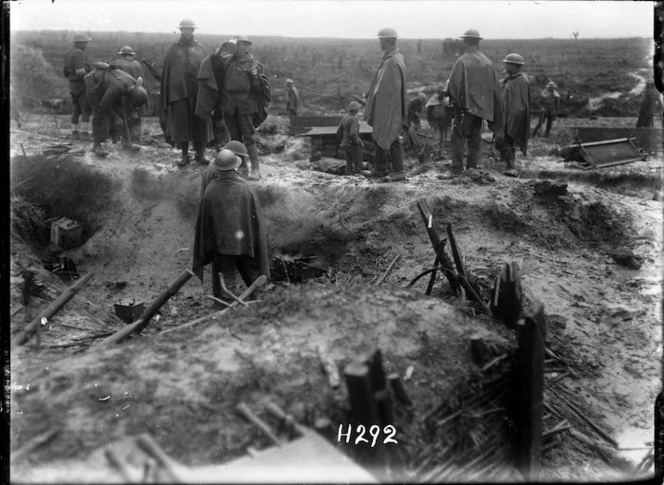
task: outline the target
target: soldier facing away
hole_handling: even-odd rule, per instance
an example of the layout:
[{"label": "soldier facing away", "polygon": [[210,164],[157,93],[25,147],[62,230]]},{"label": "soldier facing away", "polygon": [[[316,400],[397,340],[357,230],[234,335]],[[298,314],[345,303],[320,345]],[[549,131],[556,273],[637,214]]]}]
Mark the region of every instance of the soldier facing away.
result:
[{"label": "soldier facing away", "polygon": [[504,130],[495,134],[495,144],[507,166],[510,175],[514,175],[516,147],[517,145],[526,156],[530,127],[530,89],[528,77],[521,70],[524,63],[522,56],[513,53],[506,56],[504,60],[505,72],[509,75],[501,81],[504,104],[504,115],[505,119]]},{"label": "soldier facing away", "polygon": [[205,157],[205,146],[213,137],[211,122],[209,118],[201,118],[195,115],[196,100],[198,88],[198,74],[202,60],[208,55],[205,47],[194,39],[195,23],[190,20],[182,20],[179,25],[181,33],[180,39],[169,47],[165,58],[161,80],[161,95],[162,107],[166,115],[166,139],[173,143],[178,144],[181,149],[181,161],[176,165],[183,166],[190,162],[188,152],[191,140],[195,151],[195,161],[202,165],[210,163]]},{"label": "soldier facing away", "polygon": [[88,100],[83,79],[91,69],[84,52],[91,38],[84,34],[75,34],[73,46],[67,50],[64,56],[64,66],[63,73],[69,80],[69,88],[73,109],[71,117],[72,135],[72,139],[78,140],[82,138],[89,139],[88,128],[92,108]]},{"label": "soldier facing away", "polygon": [[467,169],[477,168],[480,156],[482,120],[487,120],[491,129],[495,132],[500,132],[502,128],[502,99],[499,82],[491,62],[479,49],[479,42],[482,38],[477,30],[469,29],[462,36],[465,48],[464,54],[459,57],[453,68],[448,81],[448,93],[454,109],[454,116],[451,139],[452,165],[452,173],[459,175],[464,169],[463,162],[466,142],[468,146]]},{"label": "soldier facing away", "polygon": [[287,107],[289,115],[294,116],[298,116],[301,108],[301,104],[299,94],[295,86],[295,82],[291,79],[287,79],[286,82],[288,92],[287,93]]}]

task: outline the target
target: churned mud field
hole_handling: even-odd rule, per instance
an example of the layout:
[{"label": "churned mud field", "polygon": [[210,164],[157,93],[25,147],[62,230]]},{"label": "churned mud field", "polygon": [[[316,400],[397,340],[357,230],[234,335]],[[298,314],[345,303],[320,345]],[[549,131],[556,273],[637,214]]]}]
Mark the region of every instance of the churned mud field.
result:
[{"label": "churned mud field", "polygon": [[[46,269],[66,257],[75,263],[77,275],[95,274],[64,308],[40,326],[39,338],[11,348],[11,479],[17,482],[126,482],[104,452],[111,448],[125,459],[132,481],[144,480],[145,456],[132,452],[125,440],[147,432],[173,460],[184,481],[221,481],[218,466],[275,444],[234,412],[241,401],[258,413],[268,402],[276,403],[302,425],[319,429],[341,452],[359,460],[357,449],[338,440],[338,427],[349,423],[348,393],[342,370],[359,355],[380,348],[386,373],[397,373],[413,406],[394,403],[394,424],[398,443],[379,479],[412,480],[519,479],[513,467],[512,389],[519,387],[511,376],[517,335],[468,299],[456,297],[440,274],[430,296],[426,296],[428,276],[409,286],[416,276],[432,266],[435,256],[416,203],[425,198],[441,236],[450,222],[463,256],[488,302],[495,279],[506,263],[519,264],[526,309],[542,304],[546,315],[544,403],[544,431],[565,428],[544,438],[541,477],[546,480],[628,479],[649,473],[638,467],[653,449],[653,404],[660,389],[662,202],[652,198],[661,188],[661,155],[600,171],[583,171],[559,162],[558,140],[534,139],[529,158],[518,157],[521,178],[505,177],[485,144],[482,169],[454,179],[440,179],[450,161],[406,159],[408,180],[396,183],[376,183],[360,177],[341,177],[308,169],[309,146],[305,138],[287,136],[282,128],[288,120],[272,116],[267,123],[275,127],[259,135],[264,179],[254,183],[265,212],[273,257],[273,277],[260,299],[199,324],[186,325],[214,312],[208,268],[203,283],[192,277],[160,310],[141,334],[113,347],[100,346],[104,338],[126,325],[112,313],[114,303],[133,299],[149,304],[184,270],[190,267],[202,167],[175,168],[178,152],[156,141],[134,155],[115,150],[107,159],[96,159],[81,142],[55,149],[63,140],[29,127],[40,120],[28,117],[22,129],[12,129],[11,329],[13,336],[76,280],[70,274]],[[84,223],[83,244],[60,253],[49,247],[48,220],[62,216]],[[323,348],[342,374],[341,385],[332,387],[318,356]],[[25,271],[34,272],[25,303]],[[477,356],[469,342],[480,339],[484,351]]]}]

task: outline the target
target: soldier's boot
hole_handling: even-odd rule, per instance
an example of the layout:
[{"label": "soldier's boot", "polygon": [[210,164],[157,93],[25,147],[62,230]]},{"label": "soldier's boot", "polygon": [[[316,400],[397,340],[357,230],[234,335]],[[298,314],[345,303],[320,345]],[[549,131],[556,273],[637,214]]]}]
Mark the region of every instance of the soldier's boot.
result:
[{"label": "soldier's boot", "polygon": [[88,128],[89,122],[81,121],[80,124],[80,139],[83,140],[91,140],[90,133],[89,135]]},{"label": "soldier's boot", "polygon": [[80,140],[79,124],[72,124],[72,128],[71,139],[74,140]]},{"label": "soldier's boot", "polygon": [[201,142],[194,142],[195,156],[195,162],[200,165],[207,165],[211,162],[205,158],[205,144]]},{"label": "soldier's boot", "polygon": [[123,142],[122,146],[124,150],[135,152],[140,150],[140,147],[129,140],[125,139]]},{"label": "soldier's boot", "polygon": [[259,180],[261,177],[259,164],[258,153],[255,143],[250,144],[252,145],[246,145],[251,165],[251,174],[248,178],[248,180]]},{"label": "soldier's boot", "polygon": [[176,164],[179,166],[184,166],[188,164],[190,162],[188,154],[189,143],[187,142],[182,142],[180,143],[181,153],[181,158],[179,162]]},{"label": "soldier's boot", "polygon": [[95,144],[92,150],[95,155],[99,157],[105,157],[108,155],[108,151],[103,148],[101,144]]}]

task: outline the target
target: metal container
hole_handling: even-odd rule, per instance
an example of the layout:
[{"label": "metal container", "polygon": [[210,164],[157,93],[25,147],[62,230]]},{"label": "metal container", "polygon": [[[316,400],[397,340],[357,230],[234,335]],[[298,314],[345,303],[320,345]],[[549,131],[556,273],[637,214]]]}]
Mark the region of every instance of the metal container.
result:
[{"label": "metal container", "polygon": [[143,314],[144,310],[144,302],[136,302],[133,300],[129,302],[123,301],[122,300],[114,304],[115,314],[127,324],[133,323],[135,321]]}]

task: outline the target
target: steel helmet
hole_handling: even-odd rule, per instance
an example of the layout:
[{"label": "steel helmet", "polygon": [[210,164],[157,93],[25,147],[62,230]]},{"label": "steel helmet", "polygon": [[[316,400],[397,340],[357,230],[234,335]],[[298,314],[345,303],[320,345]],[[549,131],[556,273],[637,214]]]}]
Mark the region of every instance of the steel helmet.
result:
[{"label": "steel helmet", "polygon": [[190,28],[194,29],[197,27],[196,26],[193,20],[187,19],[185,19],[180,22],[179,27],[180,29],[185,28]]},{"label": "steel helmet", "polygon": [[146,89],[141,86],[142,85],[137,85],[130,93],[131,102],[134,107],[138,107],[142,106],[146,104],[148,100],[148,95]]},{"label": "steel helmet", "polygon": [[550,87],[556,88],[557,86],[554,81],[549,81],[546,86],[547,88]]},{"label": "steel helmet", "polygon": [[427,99],[427,97],[426,93],[422,92],[419,92],[418,94],[418,98],[425,100]]},{"label": "steel helmet", "polygon": [[82,42],[90,42],[92,39],[88,36],[85,34],[76,34],[74,37],[74,41],[75,43]]},{"label": "steel helmet", "polygon": [[133,49],[129,46],[123,46],[118,53],[118,54],[125,55],[135,55],[135,53]]},{"label": "steel helmet", "polygon": [[242,34],[237,34],[232,37],[232,40],[234,40],[237,42],[244,42],[250,44],[252,44],[252,42],[246,35]]},{"label": "steel helmet", "polygon": [[248,151],[245,145],[239,141],[235,140],[231,140],[225,145],[221,148],[232,151],[235,155],[242,156],[249,156]]},{"label": "steel helmet", "polygon": [[285,82],[287,85],[291,84],[295,84],[295,83],[292,79],[288,78],[288,80],[287,78]]},{"label": "steel helmet", "polygon": [[348,111],[359,110],[359,109],[361,106],[359,102],[355,101],[351,101],[348,105],[347,109]]},{"label": "steel helmet", "polygon": [[525,64],[523,57],[518,54],[514,53],[510,53],[512,54],[508,54],[502,62],[507,63],[522,65]]},{"label": "steel helmet", "polygon": [[468,30],[464,32],[465,33],[459,37],[462,38],[476,38],[481,40],[483,39],[480,35],[477,29],[469,29]]},{"label": "steel helmet", "polygon": [[398,36],[396,30],[392,28],[387,27],[380,30],[377,35],[379,39],[382,38],[397,38]]},{"label": "steel helmet", "polygon": [[214,166],[217,170],[224,171],[228,171],[233,170],[237,168],[241,165],[242,161],[239,157],[234,154],[231,150],[225,149],[221,149],[216,155],[214,161]]}]

